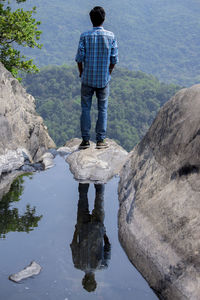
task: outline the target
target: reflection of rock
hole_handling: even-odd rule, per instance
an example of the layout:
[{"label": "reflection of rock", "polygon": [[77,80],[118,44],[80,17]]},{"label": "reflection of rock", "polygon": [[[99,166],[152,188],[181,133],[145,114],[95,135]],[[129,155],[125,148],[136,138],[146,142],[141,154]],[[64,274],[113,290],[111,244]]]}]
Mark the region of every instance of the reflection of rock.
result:
[{"label": "reflection of rock", "polygon": [[[105,183],[115,175],[118,174],[123,164],[127,157],[127,152],[120,146],[115,142],[113,140],[107,139],[109,144],[109,148],[103,149],[96,149],[96,145],[92,142],[90,148],[84,150],[80,150],[76,151],[81,141],[80,139],[76,139],[72,144],[72,152],[66,159],[70,166],[70,169],[74,176],[76,180],[85,182],[94,181]],[[66,146],[70,149],[70,145]]]},{"label": "reflection of rock", "polygon": [[200,84],[191,88],[181,90],[162,108],[147,134],[141,142],[131,153],[121,173],[121,178],[119,186],[119,199],[120,203],[119,222],[119,238],[130,259],[162,299],[200,299],[200,224],[199,220],[200,206],[200,127]]},{"label": "reflection of rock", "polygon": [[34,261],[33,260],[30,265],[25,268],[21,271],[15,274],[10,275],[9,278],[11,280],[17,283],[24,279],[28,278],[32,276],[37,275],[40,273],[41,269],[42,269],[40,265]]},{"label": "reflection of rock", "polygon": [[[37,161],[47,149],[55,146],[44,126],[42,118],[36,114],[34,99],[31,95],[27,94],[18,81],[12,77],[12,75],[5,69],[0,62],[0,172],[8,172],[21,166],[23,162],[24,157],[21,156],[21,150],[23,147],[23,152],[30,157],[30,160]],[[3,160],[5,160],[6,168],[4,166]]]}]

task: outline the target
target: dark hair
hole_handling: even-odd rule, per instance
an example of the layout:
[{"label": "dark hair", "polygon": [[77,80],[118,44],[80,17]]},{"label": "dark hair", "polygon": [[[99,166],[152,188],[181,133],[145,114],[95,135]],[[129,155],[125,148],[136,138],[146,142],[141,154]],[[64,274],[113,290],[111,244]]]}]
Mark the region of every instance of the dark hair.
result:
[{"label": "dark hair", "polygon": [[95,27],[100,25],[104,22],[105,18],[105,12],[103,8],[99,6],[94,7],[89,13],[91,21],[93,25],[94,27],[95,25]]},{"label": "dark hair", "polygon": [[95,274],[92,272],[88,273],[86,273],[82,281],[83,288],[87,290],[88,292],[92,292],[96,290],[97,284],[95,278]]}]

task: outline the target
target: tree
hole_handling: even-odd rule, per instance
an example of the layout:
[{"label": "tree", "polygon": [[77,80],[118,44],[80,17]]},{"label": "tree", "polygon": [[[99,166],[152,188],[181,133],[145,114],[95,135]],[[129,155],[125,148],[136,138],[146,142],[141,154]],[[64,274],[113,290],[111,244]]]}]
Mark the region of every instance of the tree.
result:
[{"label": "tree", "polygon": [[[40,48],[43,46],[37,42],[40,38],[41,32],[37,29],[41,22],[34,20],[33,15],[36,11],[36,7],[34,7],[29,11],[25,11],[22,9],[17,9],[12,11],[9,0],[0,0],[0,60],[9,71],[16,77],[19,71],[24,71],[29,73],[38,71],[38,69],[33,63],[32,59],[26,59],[26,57],[20,53],[19,46],[34,48],[35,47]],[[27,0],[16,0],[17,3],[24,2]]]}]

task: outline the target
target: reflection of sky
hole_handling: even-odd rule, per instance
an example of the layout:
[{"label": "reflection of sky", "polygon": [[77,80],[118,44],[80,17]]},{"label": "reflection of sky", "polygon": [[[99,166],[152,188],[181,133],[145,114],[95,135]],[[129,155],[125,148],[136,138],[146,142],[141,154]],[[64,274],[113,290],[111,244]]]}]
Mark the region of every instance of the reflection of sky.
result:
[{"label": "reflection of sky", "polygon": [[[118,201],[117,196],[117,187],[118,179],[115,178],[106,185],[104,200],[105,218],[104,223],[108,237],[112,246],[112,256],[107,269],[94,273],[98,283],[97,290],[93,293],[89,293],[84,290],[81,283],[83,276],[83,272],[74,268],[71,252],[70,245],[74,231],[74,225],[76,225],[78,196],[77,182],[73,180],[67,165],[62,158],[56,157],[56,167],[34,175],[32,180],[25,178],[24,191],[18,206],[21,213],[28,203],[32,206],[36,206],[37,215],[44,215],[36,228],[29,233],[10,232],[5,240],[0,240],[0,258],[1,262],[0,279],[1,284],[0,295],[0,299],[19,300],[36,300],[55,299],[62,300],[66,299],[70,300],[99,299],[112,299],[119,300],[124,299],[149,300],[157,298],[140,275],[130,263],[120,245],[118,241],[117,222]],[[33,259],[42,266],[42,272],[34,278],[31,278],[19,284],[15,284],[7,279],[9,275],[22,269],[29,264]],[[94,186],[91,184],[88,194],[90,208],[92,209],[94,203],[95,193]]]}]

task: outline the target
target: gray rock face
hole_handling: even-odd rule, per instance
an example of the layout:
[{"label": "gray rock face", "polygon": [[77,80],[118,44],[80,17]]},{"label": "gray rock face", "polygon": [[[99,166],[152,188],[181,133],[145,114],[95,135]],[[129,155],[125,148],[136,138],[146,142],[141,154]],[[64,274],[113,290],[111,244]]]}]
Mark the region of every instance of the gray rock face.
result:
[{"label": "gray rock face", "polygon": [[[11,74],[5,69],[0,62],[0,169],[3,168],[2,160],[10,161],[10,169],[15,169],[15,159],[19,154],[19,148],[24,148],[33,161],[37,161],[48,148],[56,147],[49,135],[43,123],[43,119],[36,114],[35,107],[34,98],[26,92],[17,80],[13,78]],[[11,158],[11,154],[10,150],[12,150],[13,158]]]},{"label": "gray rock face", "polygon": [[17,273],[13,274],[9,276],[9,279],[17,283],[21,282],[20,281],[39,274],[41,270],[42,269],[40,265],[34,261],[30,263],[30,265],[24,268],[24,269]]},{"label": "gray rock face", "polygon": [[22,149],[18,148],[17,150],[7,150],[5,155],[0,155],[0,177],[2,173],[8,173],[21,167],[24,163],[26,155],[26,149]]},{"label": "gray rock face", "polygon": [[[69,163],[71,172],[73,173],[75,179],[82,182],[96,182],[105,183],[115,175],[117,175],[126,159],[128,153],[120,146],[115,142],[113,140],[107,139],[107,141],[109,144],[109,148],[103,149],[96,149],[96,145],[92,141],[90,148],[83,150],[78,150],[78,147],[81,141],[80,139],[74,139],[67,143],[66,148],[66,152],[74,151],[69,155],[68,154],[66,161]],[[62,151],[64,154],[64,149],[62,146]]]},{"label": "gray rock face", "polygon": [[200,299],[200,174],[200,85],[196,85],[190,88],[179,91],[160,111],[150,129],[140,144],[136,146],[130,155],[121,172],[121,177],[119,187],[119,199],[120,203],[119,218],[119,238],[129,258],[146,279],[161,299],[191,299],[195,300]]}]

